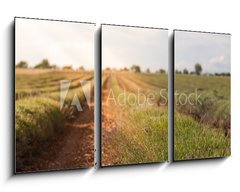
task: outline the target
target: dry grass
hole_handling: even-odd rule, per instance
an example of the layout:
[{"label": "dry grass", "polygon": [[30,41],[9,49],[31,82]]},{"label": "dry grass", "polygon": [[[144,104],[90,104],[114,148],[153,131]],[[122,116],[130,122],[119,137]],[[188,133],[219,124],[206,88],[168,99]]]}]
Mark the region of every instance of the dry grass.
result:
[{"label": "dry grass", "polygon": [[53,71],[58,71],[60,70],[46,69],[23,69],[17,68],[16,71],[16,75],[24,75],[22,74],[27,75],[36,75],[44,73],[55,72]]}]

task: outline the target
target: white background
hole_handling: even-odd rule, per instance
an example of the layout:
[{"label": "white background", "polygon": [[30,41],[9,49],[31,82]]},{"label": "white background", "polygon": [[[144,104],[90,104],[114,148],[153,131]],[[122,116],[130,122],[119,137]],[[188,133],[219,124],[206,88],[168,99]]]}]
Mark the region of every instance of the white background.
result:
[{"label": "white background", "polygon": [[[199,191],[240,191],[240,131],[239,127],[240,121],[240,100],[238,100],[240,95],[240,77],[239,73],[240,69],[240,27],[239,22],[240,14],[238,1],[217,1],[203,0],[199,1],[187,0],[179,0],[175,1],[169,0],[160,1],[122,0],[118,1],[110,0],[88,0],[82,1],[78,0],[58,1],[9,0],[0,2],[0,26],[1,30],[0,43],[0,78],[1,82],[0,99],[1,116],[0,137],[0,191],[16,191],[20,192],[33,191],[121,191]],[[232,34],[232,117],[232,157],[222,160],[191,161],[171,164],[120,167],[114,168],[68,171],[21,175],[14,176],[11,174],[12,156],[11,150],[12,134],[10,123],[14,117],[10,112],[12,99],[9,92],[14,88],[10,85],[11,69],[11,58],[13,58],[13,50],[11,50],[11,33],[10,26],[13,21],[14,16],[21,16],[70,20],[96,22],[98,26],[101,23],[108,23],[147,26],[169,28],[170,32],[173,28],[181,29],[200,30],[214,32],[224,32]]]}]

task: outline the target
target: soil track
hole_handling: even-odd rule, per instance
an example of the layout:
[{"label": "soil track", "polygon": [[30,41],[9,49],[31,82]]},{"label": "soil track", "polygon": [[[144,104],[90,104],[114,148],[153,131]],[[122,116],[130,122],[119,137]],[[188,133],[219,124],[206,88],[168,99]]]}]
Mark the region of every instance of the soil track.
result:
[{"label": "soil track", "polygon": [[112,136],[116,130],[116,124],[114,120],[114,114],[112,110],[110,109],[110,105],[108,101],[109,91],[111,87],[112,81],[112,75],[108,75],[108,76],[103,84],[102,89],[102,136],[101,134],[102,139],[102,143],[101,166],[106,166],[116,164],[118,160],[116,151],[114,151],[114,146],[112,146],[111,141]]},{"label": "soil track", "polygon": [[17,171],[28,171],[26,172],[49,170],[68,169],[72,169],[84,167],[89,167],[93,166],[94,162],[94,105],[93,90],[92,92],[92,101],[89,107],[88,105],[83,106],[83,111],[79,112],[77,116],[74,121],[66,123],[64,131],[49,141],[40,148],[38,152],[30,163],[21,170]]}]

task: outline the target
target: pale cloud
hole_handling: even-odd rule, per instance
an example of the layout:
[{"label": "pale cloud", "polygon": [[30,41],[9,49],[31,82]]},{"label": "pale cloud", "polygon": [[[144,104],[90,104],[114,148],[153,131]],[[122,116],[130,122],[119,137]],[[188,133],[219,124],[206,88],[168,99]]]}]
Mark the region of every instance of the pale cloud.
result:
[{"label": "pale cloud", "polygon": [[144,72],[148,68],[152,71],[158,70],[161,68],[167,70],[168,68],[168,31],[159,29],[142,28],[130,27],[118,26],[102,25],[102,60],[103,68],[109,67],[112,68],[121,68],[126,67],[128,68],[135,64],[139,65]]},{"label": "pale cloud", "polygon": [[220,63],[224,61],[225,57],[224,55],[221,55],[214,57],[209,60],[210,65],[214,65],[218,63]]},{"label": "pale cloud", "polygon": [[175,45],[175,68],[179,70],[183,70],[185,68],[190,71],[194,71],[194,65],[199,62],[203,68],[203,72],[212,73],[219,72],[217,73],[224,72],[230,72],[230,68],[231,46],[230,35],[222,34],[205,33],[193,32],[179,31],[175,31],[175,35],[174,39]]},{"label": "pale cloud", "polygon": [[16,63],[22,60],[27,61],[30,66],[32,67],[39,63],[43,59],[48,59],[51,64],[55,64],[61,67],[65,65],[71,65],[76,68],[83,66],[87,69],[93,69],[94,63],[94,24],[67,22],[40,20],[28,19],[16,18]]}]

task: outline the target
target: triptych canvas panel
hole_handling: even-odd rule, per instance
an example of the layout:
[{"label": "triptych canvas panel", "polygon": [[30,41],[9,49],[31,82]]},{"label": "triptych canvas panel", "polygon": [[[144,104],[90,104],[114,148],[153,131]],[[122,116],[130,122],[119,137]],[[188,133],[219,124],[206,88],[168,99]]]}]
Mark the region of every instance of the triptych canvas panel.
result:
[{"label": "triptych canvas panel", "polygon": [[63,169],[73,169],[93,166],[94,162],[94,86],[94,24],[86,23],[61,22],[57,21],[16,18],[15,23],[15,65],[16,69],[15,78],[15,110],[16,120],[15,124],[16,130],[16,172],[22,172]]},{"label": "triptych canvas panel", "polygon": [[[230,35],[226,34],[195,32],[174,30],[174,74],[169,70],[172,65],[168,60],[169,54],[168,29],[113,25],[101,24],[101,49],[101,71],[97,71],[94,65],[94,43],[95,23],[87,23],[21,18],[15,18],[15,154],[16,172],[29,172],[83,168],[94,166],[94,140],[99,139],[100,147],[100,167],[123,165],[166,162],[168,158],[169,144],[172,142],[168,140],[169,130],[173,130],[174,146],[173,144],[174,161],[230,156]],[[94,105],[94,89],[97,90],[94,81],[97,72],[101,73],[101,106]],[[169,109],[169,79],[169,75],[174,75],[174,109]],[[94,124],[94,109],[101,108],[101,125]],[[174,110],[174,127],[169,127],[170,111]],[[94,138],[94,128],[101,133],[100,138]]]},{"label": "triptych canvas panel", "polygon": [[168,109],[167,105],[168,89],[168,31],[163,29],[156,29],[136,27],[106,25],[102,25],[102,113],[102,152],[101,165],[105,166],[160,162],[168,161]]},{"label": "triptych canvas panel", "polygon": [[230,107],[230,46],[230,40],[231,36],[228,34],[222,34],[199,32],[184,31],[174,30],[174,63],[175,67],[174,80],[175,105],[174,126],[174,160],[186,160],[212,158],[223,157],[230,156],[230,124],[231,120]]}]

